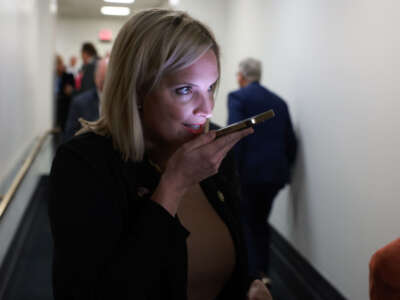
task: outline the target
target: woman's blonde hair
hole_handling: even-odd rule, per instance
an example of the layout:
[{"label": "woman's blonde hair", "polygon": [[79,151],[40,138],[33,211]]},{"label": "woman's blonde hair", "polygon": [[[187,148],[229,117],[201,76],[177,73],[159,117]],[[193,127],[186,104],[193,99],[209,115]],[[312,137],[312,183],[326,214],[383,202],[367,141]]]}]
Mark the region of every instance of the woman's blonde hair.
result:
[{"label": "woman's blonde hair", "polygon": [[186,12],[161,9],[152,9],[142,11],[132,16],[119,32],[112,50],[109,63],[103,91],[101,98],[100,118],[95,122],[82,121],[83,128],[80,132],[92,131],[98,134],[112,136],[114,147],[120,151],[126,160],[139,161],[143,159],[145,147],[142,125],[138,106],[142,106],[142,102],[145,98],[160,82],[163,77],[188,66],[192,64],[211,48],[214,52],[220,69],[219,47],[211,31],[205,25],[191,17]]}]

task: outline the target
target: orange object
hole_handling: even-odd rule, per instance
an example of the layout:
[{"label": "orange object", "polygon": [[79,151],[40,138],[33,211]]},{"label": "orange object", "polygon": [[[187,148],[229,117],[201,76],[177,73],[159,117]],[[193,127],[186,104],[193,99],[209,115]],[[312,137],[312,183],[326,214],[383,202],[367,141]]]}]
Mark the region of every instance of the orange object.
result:
[{"label": "orange object", "polygon": [[370,300],[400,300],[400,237],[377,251],[371,258],[369,266],[370,272],[369,280],[370,288]]}]

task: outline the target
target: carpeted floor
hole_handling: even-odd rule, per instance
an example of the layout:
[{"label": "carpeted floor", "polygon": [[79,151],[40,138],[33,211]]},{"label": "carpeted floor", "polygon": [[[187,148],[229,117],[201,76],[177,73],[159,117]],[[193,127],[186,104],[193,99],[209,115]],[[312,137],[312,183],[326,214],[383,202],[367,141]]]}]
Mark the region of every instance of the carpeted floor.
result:
[{"label": "carpeted floor", "polygon": [[35,205],[30,206],[35,209],[32,221],[27,231],[25,240],[17,263],[7,289],[4,300],[53,300],[51,286],[51,273],[52,245],[50,229],[47,214],[48,184],[48,176],[43,176],[40,180],[35,192],[32,200]]}]

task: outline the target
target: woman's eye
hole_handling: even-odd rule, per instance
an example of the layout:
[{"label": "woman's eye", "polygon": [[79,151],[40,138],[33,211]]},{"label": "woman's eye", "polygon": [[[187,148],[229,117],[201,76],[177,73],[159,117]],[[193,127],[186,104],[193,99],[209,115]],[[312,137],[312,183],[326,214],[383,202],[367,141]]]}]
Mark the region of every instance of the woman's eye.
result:
[{"label": "woman's eye", "polygon": [[210,86],[208,90],[209,92],[213,92],[215,87],[215,84],[214,84]]},{"label": "woman's eye", "polygon": [[191,93],[192,91],[191,87],[187,86],[183,87],[181,87],[176,89],[175,92],[176,94],[181,95],[187,95]]}]

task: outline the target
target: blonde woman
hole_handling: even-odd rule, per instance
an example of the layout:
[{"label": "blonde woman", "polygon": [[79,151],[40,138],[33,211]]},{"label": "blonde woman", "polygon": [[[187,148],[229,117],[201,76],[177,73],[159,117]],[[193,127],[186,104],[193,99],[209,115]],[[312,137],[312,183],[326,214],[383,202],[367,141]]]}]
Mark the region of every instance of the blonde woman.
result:
[{"label": "blonde woman", "polygon": [[214,106],[214,93],[220,75],[219,48],[212,34],[206,26],[182,12],[154,9],[137,13],[124,25],[115,42],[111,55],[101,102],[100,119],[94,122],[86,122],[80,134],[58,149],[51,172],[51,199],[49,209],[54,245],[53,283],[55,299],[203,299],[270,299],[269,293],[258,279],[251,284],[247,276],[246,256],[236,209],[238,200],[232,163],[227,152],[241,139],[251,133],[252,128],[216,139],[214,130],[207,132],[206,128]]}]

